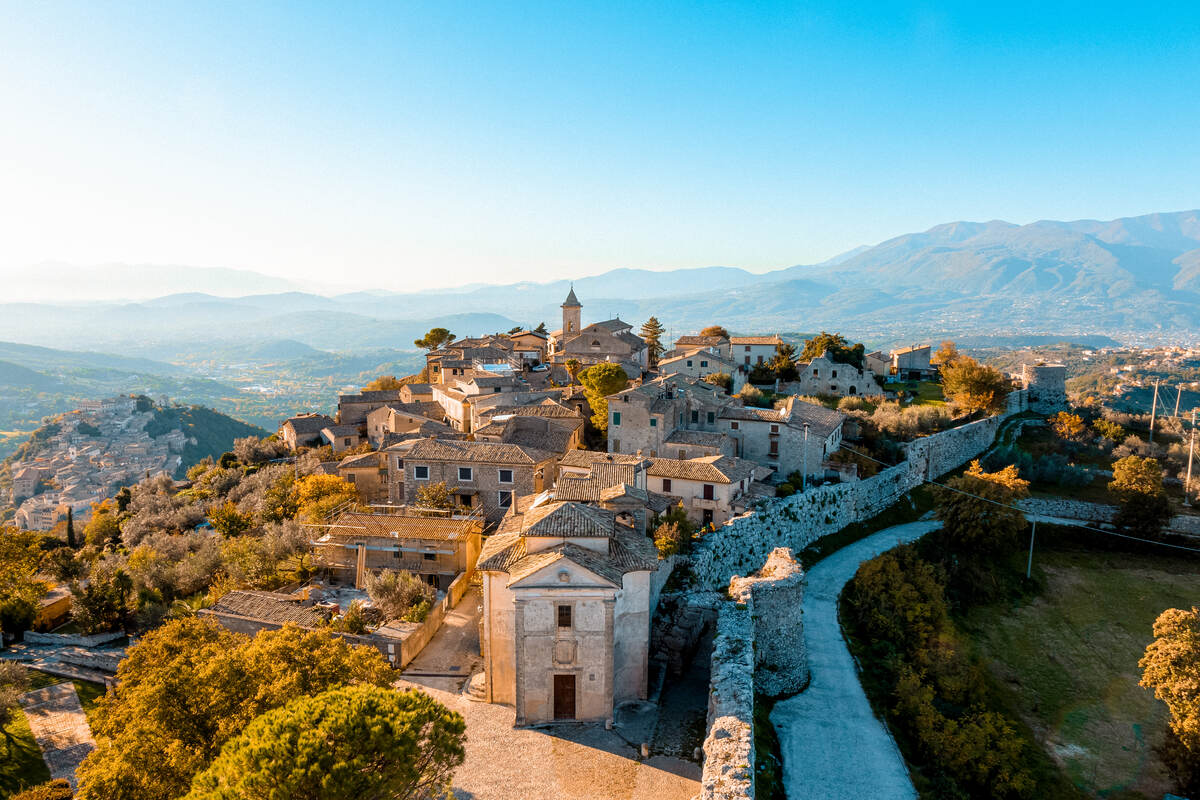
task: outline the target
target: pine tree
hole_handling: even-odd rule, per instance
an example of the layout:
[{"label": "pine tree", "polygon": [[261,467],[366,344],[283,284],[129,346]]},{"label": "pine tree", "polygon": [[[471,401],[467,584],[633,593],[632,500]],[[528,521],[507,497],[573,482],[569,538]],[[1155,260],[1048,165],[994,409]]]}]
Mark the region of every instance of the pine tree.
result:
[{"label": "pine tree", "polygon": [[648,366],[652,368],[656,367],[659,359],[664,350],[661,338],[665,330],[664,326],[652,315],[643,325],[640,332],[641,338],[646,342],[648,350]]},{"label": "pine tree", "polygon": [[73,549],[77,547],[73,518],[73,510],[69,505],[67,510],[66,533],[66,538],[68,546]]}]

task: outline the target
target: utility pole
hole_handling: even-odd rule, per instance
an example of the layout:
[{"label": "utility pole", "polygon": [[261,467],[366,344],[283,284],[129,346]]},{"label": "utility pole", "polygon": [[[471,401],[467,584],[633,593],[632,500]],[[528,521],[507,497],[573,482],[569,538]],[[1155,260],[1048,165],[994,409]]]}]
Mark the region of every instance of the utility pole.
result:
[{"label": "utility pole", "polygon": [[1026,578],[1029,579],[1031,576],[1031,571],[1034,543],[1036,532],[1036,519],[1032,523],[1030,543],[1029,553],[1028,557]]},{"label": "utility pole", "polygon": [[805,422],[804,427],[803,469],[802,480],[802,493],[806,491],[807,487],[807,475],[808,453],[808,445],[809,423]]},{"label": "utility pole", "polygon": [[1156,416],[1157,401],[1160,379],[1156,379],[1152,404],[1152,411],[1149,429],[1149,434],[1148,441],[1153,442],[1155,416]]},{"label": "utility pole", "polygon": [[1181,395],[1181,383],[1176,388],[1177,395],[1176,400],[1174,413],[1173,417],[1178,418],[1179,414],[1179,410]]},{"label": "utility pole", "polygon": [[1189,441],[1188,458],[1184,490],[1184,505],[1190,507],[1190,487],[1195,439],[1196,419],[1196,409],[1193,409],[1191,417],[1191,430],[1189,434]]}]

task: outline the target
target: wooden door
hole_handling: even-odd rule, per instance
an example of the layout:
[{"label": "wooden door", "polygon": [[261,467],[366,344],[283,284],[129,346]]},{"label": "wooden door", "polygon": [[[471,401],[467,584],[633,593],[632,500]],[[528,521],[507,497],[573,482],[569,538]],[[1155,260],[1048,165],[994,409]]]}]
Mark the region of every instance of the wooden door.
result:
[{"label": "wooden door", "polygon": [[575,706],[576,675],[570,674],[557,674],[553,676],[554,698],[554,719],[560,720],[576,719]]}]

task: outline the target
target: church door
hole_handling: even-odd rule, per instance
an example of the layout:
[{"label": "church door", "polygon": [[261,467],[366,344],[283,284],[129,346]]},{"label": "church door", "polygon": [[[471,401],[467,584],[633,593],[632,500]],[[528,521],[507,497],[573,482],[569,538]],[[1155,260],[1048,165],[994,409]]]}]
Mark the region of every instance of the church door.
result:
[{"label": "church door", "polygon": [[571,674],[558,674],[553,676],[554,698],[554,720],[572,720],[576,718],[575,705],[576,675]]}]

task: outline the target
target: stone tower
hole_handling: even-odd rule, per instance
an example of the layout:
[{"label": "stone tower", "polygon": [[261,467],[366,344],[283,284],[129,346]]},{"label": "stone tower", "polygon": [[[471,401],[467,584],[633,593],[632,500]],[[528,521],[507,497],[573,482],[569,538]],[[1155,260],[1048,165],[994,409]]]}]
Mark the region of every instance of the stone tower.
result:
[{"label": "stone tower", "polygon": [[564,337],[574,335],[579,333],[581,326],[581,311],[582,307],[575,294],[572,285],[571,289],[566,299],[562,305],[562,332]]},{"label": "stone tower", "polygon": [[1040,363],[1035,365],[1023,364],[1021,382],[1026,390],[1029,408],[1034,411],[1047,414],[1066,409],[1068,405],[1065,385],[1066,377],[1066,365]]}]

